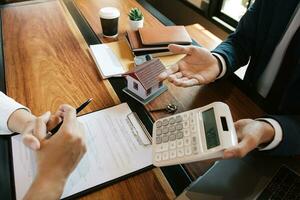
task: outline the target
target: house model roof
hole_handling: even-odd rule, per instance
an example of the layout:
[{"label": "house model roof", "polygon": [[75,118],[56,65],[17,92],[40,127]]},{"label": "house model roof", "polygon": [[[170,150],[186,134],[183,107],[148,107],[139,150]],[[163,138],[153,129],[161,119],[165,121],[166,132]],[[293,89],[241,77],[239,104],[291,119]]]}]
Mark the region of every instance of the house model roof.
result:
[{"label": "house model roof", "polygon": [[147,90],[154,86],[158,84],[159,82],[158,78],[159,74],[165,70],[165,66],[163,64],[158,58],[154,58],[154,59],[147,61],[142,64],[137,66],[134,71],[128,74],[139,81],[145,89],[146,90]]}]

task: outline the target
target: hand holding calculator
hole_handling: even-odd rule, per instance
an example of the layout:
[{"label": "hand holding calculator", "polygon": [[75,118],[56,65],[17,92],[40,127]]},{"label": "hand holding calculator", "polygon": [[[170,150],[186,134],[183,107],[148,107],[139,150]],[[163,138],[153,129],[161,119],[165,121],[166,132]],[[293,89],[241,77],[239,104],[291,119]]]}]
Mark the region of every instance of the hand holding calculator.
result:
[{"label": "hand holding calculator", "polygon": [[225,103],[219,102],[215,102],[206,106],[181,113],[168,117],[157,120],[154,124],[153,129],[153,164],[156,166],[164,166],[185,163],[198,161],[222,157],[224,149],[231,147],[237,144],[237,137],[229,108]]}]

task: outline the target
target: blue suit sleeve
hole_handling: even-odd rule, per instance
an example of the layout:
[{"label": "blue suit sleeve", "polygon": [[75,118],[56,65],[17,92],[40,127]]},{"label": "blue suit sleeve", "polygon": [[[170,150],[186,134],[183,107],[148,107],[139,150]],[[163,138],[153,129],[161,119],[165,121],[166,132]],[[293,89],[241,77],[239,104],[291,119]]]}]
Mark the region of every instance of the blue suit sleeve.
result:
[{"label": "blue suit sleeve", "polygon": [[271,150],[265,151],[265,153],[273,155],[280,155],[285,156],[300,155],[300,116],[298,115],[269,115],[268,118],[272,118],[277,121],[278,121],[281,127],[283,132],[283,136],[282,140],[278,146]]},{"label": "blue suit sleeve", "polygon": [[251,53],[254,50],[253,45],[255,44],[257,29],[257,24],[259,16],[261,5],[261,0],[257,0],[248,10],[245,15],[241,19],[235,32],[229,35],[229,37],[212,51],[212,52],[220,54],[225,59],[227,67],[227,73],[231,73],[248,63]]}]

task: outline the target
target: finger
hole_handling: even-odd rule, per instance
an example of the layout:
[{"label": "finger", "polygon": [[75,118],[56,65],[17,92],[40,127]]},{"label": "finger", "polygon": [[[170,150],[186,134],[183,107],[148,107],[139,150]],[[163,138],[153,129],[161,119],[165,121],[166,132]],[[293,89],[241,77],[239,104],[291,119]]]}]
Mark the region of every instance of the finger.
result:
[{"label": "finger", "polygon": [[177,54],[189,54],[191,53],[192,47],[190,46],[185,46],[173,44],[170,44],[168,47],[168,48],[172,53]]},{"label": "finger", "polygon": [[47,124],[47,130],[51,130],[60,123],[63,119],[63,112],[60,110],[59,110],[53,115],[51,115],[50,119]]},{"label": "finger", "polygon": [[23,141],[24,145],[28,147],[33,150],[37,150],[40,149],[40,141],[34,136],[30,134],[25,134],[27,135],[22,135],[23,139]]},{"label": "finger", "polygon": [[179,79],[183,77],[183,74],[181,72],[177,72],[177,73],[169,75],[168,80],[169,82],[173,82],[177,79]]},{"label": "finger", "polygon": [[199,84],[198,80],[193,78],[191,79],[189,79],[185,77],[184,78],[178,79],[174,81],[174,84],[181,87],[189,87],[194,86]]},{"label": "finger", "polygon": [[237,120],[239,121],[234,122],[234,125],[237,132],[239,131],[237,130],[240,130],[242,128],[243,124],[241,121],[242,120]]},{"label": "finger", "polygon": [[35,119],[33,122],[28,124],[28,125],[25,129],[22,135],[22,138],[23,142],[25,145],[26,146],[33,150],[38,150],[40,147],[40,143],[38,139],[34,136],[33,135],[33,131],[35,127]]},{"label": "finger", "polygon": [[71,108],[73,107],[68,104],[61,104],[58,109],[59,112],[60,110],[63,114],[67,109],[68,111],[71,106]]},{"label": "finger", "polygon": [[51,113],[49,112],[47,112],[45,113],[41,116],[36,119],[35,123],[34,132],[33,130],[33,135],[40,141],[46,137],[47,130],[46,127],[46,123],[49,121]]},{"label": "finger", "polygon": [[248,153],[257,147],[258,145],[257,141],[254,138],[250,137],[244,137],[243,140],[234,147],[227,149],[224,152],[224,156],[222,156],[226,159],[231,158],[241,158],[245,156]]},{"label": "finger", "polygon": [[179,79],[184,80],[182,79],[186,80],[185,79],[187,80],[189,78],[185,77],[178,78],[174,75],[170,75],[168,78],[168,81],[172,83],[177,86],[179,86],[181,85],[177,83],[180,83],[178,81]]},{"label": "finger", "polygon": [[252,119],[243,119],[239,120],[235,122],[234,123],[234,124],[239,141],[243,136],[242,131],[243,133],[243,130],[247,125],[253,121]]},{"label": "finger", "polygon": [[46,125],[47,123],[50,119],[51,113],[52,112],[48,111],[45,113],[41,116],[40,115],[42,122],[44,122]]},{"label": "finger", "polygon": [[168,76],[177,72],[178,72],[179,68],[178,63],[176,63],[174,64],[167,69],[158,76],[158,78],[160,81],[165,80]]},{"label": "finger", "polygon": [[254,120],[252,119],[241,119],[239,120],[234,123],[235,127],[235,128],[239,128],[244,126],[248,124]]},{"label": "finger", "polygon": [[64,111],[63,116],[64,120],[62,126],[62,128],[66,130],[71,131],[73,130],[74,124],[75,123],[77,122],[76,116],[76,112],[75,108],[72,107],[72,106],[65,104],[61,106],[62,110]]},{"label": "finger", "polygon": [[185,81],[190,80],[186,77],[183,77],[178,79],[176,78],[172,80],[173,84],[179,87],[181,87],[182,82]]},{"label": "finger", "polygon": [[207,84],[212,81],[208,80],[205,78],[204,77],[202,74],[198,73],[198,74],[193,75],[189,78],[194,78],[198,80],[199,84],[202,84],[200,85],[205,84]]},{"label": "finger", "polygon": [[238,139],[238,141],[240,141],[242,137],[242,133],[243,131],[242,130],[244,126],[243,123],[240,122],[240,120],[235,122],[234,123],[234,124],[236,132]]},{"label": "finger", "polygon": [[178,72],[169,76],[170,78],[171,76],[178,79],[183,77],[183,76],[182,72]]}]

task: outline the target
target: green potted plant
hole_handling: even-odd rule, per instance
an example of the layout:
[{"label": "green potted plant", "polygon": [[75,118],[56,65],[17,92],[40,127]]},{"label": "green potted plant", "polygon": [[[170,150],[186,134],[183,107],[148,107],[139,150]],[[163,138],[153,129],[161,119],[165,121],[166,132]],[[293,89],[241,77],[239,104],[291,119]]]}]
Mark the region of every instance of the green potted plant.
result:
[{"label": "green potted plant", "polygon": [[144,17],[140,9],[136,8],[132,8],[129,13],[128,15],[129,17],[129,23],[132,30],[138,30],[138,29],[143,27]]}]

